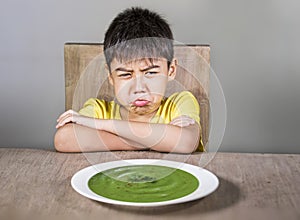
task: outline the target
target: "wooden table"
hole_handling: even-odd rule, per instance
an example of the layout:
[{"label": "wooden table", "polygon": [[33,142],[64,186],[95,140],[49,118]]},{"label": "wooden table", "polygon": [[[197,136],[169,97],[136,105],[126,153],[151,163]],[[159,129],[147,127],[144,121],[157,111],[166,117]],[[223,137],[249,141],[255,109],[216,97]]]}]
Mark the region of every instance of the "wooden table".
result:
[{"label": "wooden table", "polygon": [[234,153],[217,153],[213,159],[205,168],[218,176],[220,183],[219,188],[212,194],[202,199],[182,204],[152,208],[141,208],[106,204],[88,199],[74,191],[70,183],[72,176],[81,169],[91,165],[91,159],[96,158],[104,162],[122,159],[147,158],[164,158],[180,161],[185,158],[187,163],[198,165],[201,157],[205,157],[205,155],[198,153],[189,156],[174,154],[166,154],[154,152],[106,152],[82,154],[76,153],[69,154],[43,150],[31,149],[22,149],[0,148],[0,187],[1,191],[0,198],[0,219],[29,216],[68,217],[74,219],[90,218],[99,219],[220,219],[300,219],[300,155],[292,154],[256,154]]}]

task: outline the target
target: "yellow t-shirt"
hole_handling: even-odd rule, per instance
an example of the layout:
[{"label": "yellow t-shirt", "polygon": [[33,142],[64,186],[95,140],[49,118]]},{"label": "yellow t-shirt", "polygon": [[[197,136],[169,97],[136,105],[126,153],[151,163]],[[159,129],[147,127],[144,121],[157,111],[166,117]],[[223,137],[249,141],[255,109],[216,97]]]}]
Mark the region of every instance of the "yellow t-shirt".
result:
[{"label": "yellow t-shirt", "polygon": [[[193,119],[200,125],[200,110],[199,105],[195,97],[191,93],[187,91],[182,91],[184,92],[174,93],[170,97],[163,99],[161,104],[157,112],[150,122],[153,123],[159,123],[168,124],[174,119],[181,116],[187,116]],[[108,119],[121,120],[120,109],[120,105],[113,101],[109,101],[101,100],[94,98],[90,98],[79,112],[79,114],[89,117],[101,119]],[[197,150],[202,151],[204,150],[201,135],[199,145]]]}]

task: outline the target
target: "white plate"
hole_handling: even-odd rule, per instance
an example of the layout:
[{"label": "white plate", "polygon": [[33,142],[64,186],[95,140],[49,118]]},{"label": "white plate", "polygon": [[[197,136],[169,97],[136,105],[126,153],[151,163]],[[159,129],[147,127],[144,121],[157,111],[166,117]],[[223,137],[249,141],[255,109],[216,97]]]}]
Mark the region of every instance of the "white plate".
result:
[{"label": "white plate", "polygon": [[[123,160],[104,163],[99,164],[88,167],[83,169],[79,171],[72,177],[71,182],[72,187],[80,194],[94,200],[106,203],[114,204],[118,205],[137,206],[149,206],[147,207],[169,205],[173,204],[182,203],[195,200],[206,196],[216,190],[219,184],[218,178],[212,173],[202,168],[188,164],[165,160],[139,159],[134,159],[132,160]],[[145,165],[147,164],[165,166],[173,168],[177,168],[190,173],[196,177],[200,183],[198,188],[192,193],[183,197],[177,199],[159,202],[151,202],[143,203],[127,202],[115,200],[100,196],[95,193],[89,189],[88,184],[89,179],[96,174],[105,170],[113,168],[126,166],[133,165]]]}]

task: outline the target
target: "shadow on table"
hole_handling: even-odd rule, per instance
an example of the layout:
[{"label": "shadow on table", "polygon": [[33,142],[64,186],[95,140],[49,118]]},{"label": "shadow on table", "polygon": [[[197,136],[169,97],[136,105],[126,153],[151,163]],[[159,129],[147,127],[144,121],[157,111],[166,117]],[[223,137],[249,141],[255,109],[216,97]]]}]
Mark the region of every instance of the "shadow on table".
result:
[{"label": "shadow on table", "polygon": [[226,208],[233,205],[239,201],[242,196],[240,190],[237,186],[230,182],[219,177],[220,184],[217,190],[208,196],[204,198],[190,202],[180,204],[158,207],[140,207],[122,206],[106,204],[101,204],[105,207],[112,209],[118,210],[118,212],[128,212],[136,214],[149,215],[153,216],[158,215],[171,214],[171,213],[177,216],[181,214],[185,215],[188,213],[190,217],[190,215],[210,212]]}]

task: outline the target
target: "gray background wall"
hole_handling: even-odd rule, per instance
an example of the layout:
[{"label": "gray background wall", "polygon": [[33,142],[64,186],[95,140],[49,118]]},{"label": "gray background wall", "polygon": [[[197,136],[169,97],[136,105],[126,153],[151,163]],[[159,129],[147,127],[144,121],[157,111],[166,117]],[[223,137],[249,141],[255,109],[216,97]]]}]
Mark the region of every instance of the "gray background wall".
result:
[{"label": "gray background wall", "polygon": [[222,85],[227,103],[227,126],[220,151],[300,153],[300,119],[299,115],[300,109],[300,37],[300,3],[295,0],[251,0],[246,1],[234,0],[221,1],[211,0],[186,0],[182,1],[164,0],[145,0],[141,1],[127,0],[119,1],[81,0],[42,0],[1,0],[0,15],[0,131],[0,147],[24,147],[53,149],[53,139],[56,117],[64,111],[64,81],[63,46],[65,42],[102,42],[105,31],[113,17],[123,9],[132,6],[143,6],[154,10],[165,16],[171,24],[176,40],[185,43],[211,44],[211,64]]}]

